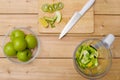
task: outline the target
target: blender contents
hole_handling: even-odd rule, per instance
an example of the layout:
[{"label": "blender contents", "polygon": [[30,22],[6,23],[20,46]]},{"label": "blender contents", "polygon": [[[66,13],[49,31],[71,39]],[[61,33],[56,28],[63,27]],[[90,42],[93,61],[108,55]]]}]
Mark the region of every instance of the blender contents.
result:
[{"label": "blender contents", "polygon": [[78,66],[84,69],[88,69],[86,68],[92,69],[98,66],[99,65],[98,62],[98,58],[97,60],[98,56],[98,51],[93,47],[92,46],[83,44],[84,45],[80,45],[77,49],[75,57],[76,55],[76,59]]}]

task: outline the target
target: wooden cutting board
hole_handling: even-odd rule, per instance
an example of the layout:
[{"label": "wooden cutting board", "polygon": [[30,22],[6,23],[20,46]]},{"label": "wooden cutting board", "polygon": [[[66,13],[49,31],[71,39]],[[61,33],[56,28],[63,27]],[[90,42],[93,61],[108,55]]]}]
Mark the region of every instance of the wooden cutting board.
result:
[{"label": "wooden cutting board", "polygon": [[[54,16],[54,13],[48,13],[44,12],[41,10],[41,6],[46,3],[52,4],[53,3],[59,2],[60,1],[64,3],[64,7],[61,11],[62,15],[62,20],[59,24],[55,24],[56,27],[55,28],[51,28],[50,25],[48,28],[44,28],[40,23],[39,26],[39,32],[42,33],[60,33],[63,29],[72,16],[76,11],[80,11],[82,8],[86,3],[87,2],[89,1],[87,0],[39,0],[39,18],[44,17],[42,16],[47,16],[51,17]],[[73,27],[68,33],[90,33],[94,32],[94,18],[93,11],[93,7],[91,7],[85,14]]]}]

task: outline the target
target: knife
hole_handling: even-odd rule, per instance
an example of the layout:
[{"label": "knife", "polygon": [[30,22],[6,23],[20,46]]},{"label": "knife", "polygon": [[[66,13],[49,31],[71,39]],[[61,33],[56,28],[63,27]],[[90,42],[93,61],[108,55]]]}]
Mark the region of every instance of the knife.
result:
[{"label": "knife", "polygon": [[77,12],[75,12],[67,24],[64,28],[59,36],[59,40],[60,39],[72,28],[75,24],[85,13],[93,4],[95,1],[96,0],[89,0],[82,9],[81,11]]}]

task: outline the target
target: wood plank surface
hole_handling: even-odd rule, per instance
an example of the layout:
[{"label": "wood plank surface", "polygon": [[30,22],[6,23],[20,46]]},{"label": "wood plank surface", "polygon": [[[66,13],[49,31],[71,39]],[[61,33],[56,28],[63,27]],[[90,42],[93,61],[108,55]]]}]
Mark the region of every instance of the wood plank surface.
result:
[{"label": "wood plank surface", "polygon": [[[27,27],[31,26],[32,30],[34,31],[40,35],[43,35],[38,33],[38,15],[0,15],[0,28],[3,30],[0,30],[0,35],[4,35],[9,29],[10,28],[16,26],[23,26]],[[119,29],[120,25],[120,21],[119,23],[120,19],[120,16],[118,15],[95,15],[95,29],[94,33],[88,34],[78,34],[78,36],[82,36],[89,35],[87,36],[92,35],[106,35],[110,33],[114,33],[112,34],[119,36],[120,34],[120,27]]]},{"label": "wood plank surface", "polygon": [[[50,26],[47,28],[43,27],[40,23],[39,26],[39,32],[42,33],[50,33],[48,34],[55,33],[60,33],[68,22],[75,12],[80,11],[85,4],[88,0],[80,0],[82,1],[78,0],[61,0],[62,3],[63,1],[64,7],[61,11],[62,15],[62,20],[59,24],[55,24],[56,27],[55,28],[51,28]],[[94,20],[93,7],[89,10],[88,11],[81,19],[80,19],[68,33],[90,33],[94,32]],[[41,10],[41,6],[47,3],[49,3],[49,4],[58,2],[58,0],[39,0],[39,18],[41,18],[45,16],[50,17],[52,17],[56,14],[54,13],[46,13]]]},{"label": "wood plank surface", "polygon": [[[22,26],[31,28],[34,32],[36,32],[39,37],[41,44],[40,53],[37,57],[32,63],[24,65],[21,65],[12,63],[6,59],[2,51],[2,48],[0,48],[0,80],[81,80],[88,80],[78,74],[74,68],[73,63],[72,56],[75,48],[82,40],[90,38],[96,38],[101,39],[106,35],[110,33],[114,34],[116,37],[115,41],[111,47],[113,58],[112,62],[112,66],[110,70],[107,75],[102,78],[97,80],[120,80],[120,75],[119,77],[120,71],[120,53],[120,25],[120,0],[96,0],[95,4],[93,9],[89,11],[94,10],[94,27],[95,29],[93,33],[89,34],[70,34],[65,37],[61,40],[57,39],[59,34],[42,34],[38,32],[38,25],[39,27],[38,20],[38,15],[40,7],[39,2],[39,0],[0,0],[0,47],[2,42],[3,37],[9,29],[16,26],[18,27]],[[63,0],[66,1],[70,1],[68,0]],[[69,19],[70,17],[66,18]],[[49,0],[44,0],[47,1]]]},{"label": "wood plank surface", "polygon": [[38,13],[38,0],[0,0],[0,13]]},{"label": "wood plank surface", "polygon": [[0,29],[3,29],[1,30],[0,31],[0,35],[5,35],[5,33],[13,27],[23,27],[21,26],[26,27],[31,27],[34,32],[38,33],[38,18],[37,20],[38,16],[39,15],[28,15],[30,14],[22,15],[16,14],[10,15],[4,14],[6,15],[0,15]]},{"label": "wood plank surface", "polygon": [[[20,65],[11,63],[5,59],[3,59],[5,58],[1,59],[1,64],[4,64],[0,66],[0,76],[1,80],[78,80],[82,79],[83,80],[87,80],[77,73],[73,65],[73,60],[71,59],[37,59],[31,63],[26,65]],[[120,63],[120,59],[112,59],[113,63],[111,68],[107,75],[100,79],[101,80],[119,80],[120,78],[120,76],[117,75],[120,74],[120,69],[119,65],[120,67],[119,61]],[[9,65],[11,66],[8,66]]]},{"label": "wood plank surface", "polygon": [[120,0],[96,0],[95,7],[94,6],[95,14],[120,14]]},{"label": "wood plank surface", "polygon": [[99,35],[105,35],[111,33],[115,35],[120,36],[120,16],[118,15],[96,15],[95,18],[95,30],[94,34]]},{"label": "wood plank surface", "polygon": [[[38,0],[0,0],[1,5],[0,6],[0,13],[38,13],[38,8],[39,4],[38,6]],[[120,14],[120,7],[119,3],[120,5],[120,0],[96,0],[94,8],[95,10],[95,14]]]},{"label": "wood plank surface", "polygon": [[[60,57],[65,58],[69,58],[70,56],[70,59],[73,55],[73,53],[78,44],[82,41],[89,38],[96,38],[101,39],[104,37],[65,37],[64,39],[60,40],[59,41],[58,37],[52,36],[54,37],[48,36],[39,36],[40,42],[40,51],[38,57],[47,57],[54,58],[52,57],[57,58],[62,58]],[[120,46],[120,44],[119,40],[120,42],[120,37],[116,37],[115,41],[111,47],[112,53],[113,58],[119,58],[120,56],[120,48],[119,50]],[[2,50],[1,48],[0,51],[2,54],[0,54],[0,57],[4,57]],[[2,43],[3,38],[1,35],[0,39],[0,43]]]}]

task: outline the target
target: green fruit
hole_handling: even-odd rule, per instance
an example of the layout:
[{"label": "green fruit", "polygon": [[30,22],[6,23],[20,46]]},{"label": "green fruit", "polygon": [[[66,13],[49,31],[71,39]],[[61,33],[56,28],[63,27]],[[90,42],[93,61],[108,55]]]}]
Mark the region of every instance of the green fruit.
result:
[{"label": "green fruit", "polygon": [[13,31],[12,31],[10,35],[11,40],[12,40],[17,37],[23,37],[24,38],[25,37],[25,33],[22,31],[18,29],[17,29]]},{"label": "green fruit", "polygon": [[27,43],[25,39],[21,37],[16,37],[15,39],[14,37],[13,43],[15,50],[20,51],[25,50],[27,46]]},{"label": "green fruit", "polygon": [[31,34],[28,34],[25,38],[25,39],[27,43],[27,47],[30,49],[35,48],[37,45],[37,40],[35,36]]},{"label": "green fruit", "polygon": [[29,60],[30,60],[30,59],[32,56],[32,54],[30,50],[27,49],[23,51],[19,51],[17,54],[17,57],[20,61],[25,62]]},{"label": "green fruit", "polygon": [[15,50],[12,42],[8,42],[4,47],[4,51],[7,56],[15,56],[16,54],[16,50]]}]

